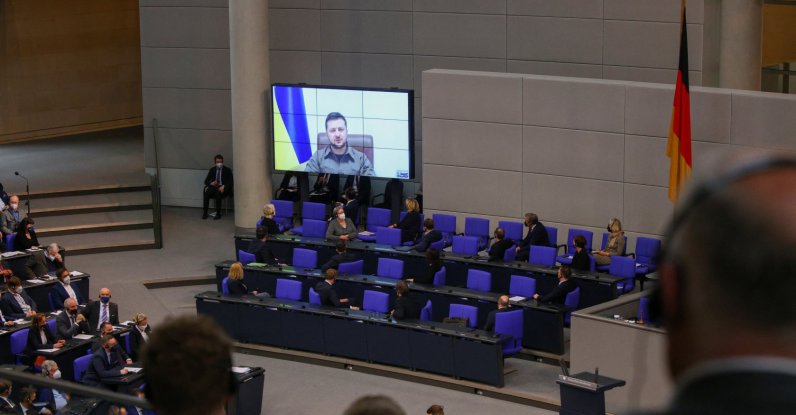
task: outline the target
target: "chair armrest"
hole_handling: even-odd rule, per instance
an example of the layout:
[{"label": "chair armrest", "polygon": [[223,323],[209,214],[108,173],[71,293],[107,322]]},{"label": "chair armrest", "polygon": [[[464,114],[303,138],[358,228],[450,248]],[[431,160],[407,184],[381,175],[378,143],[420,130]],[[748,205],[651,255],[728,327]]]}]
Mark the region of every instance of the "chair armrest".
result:
[{"label": "chair armrest", "polygon": [[629,253],[624,256],[635,258],[634,259],[636,258],[636,254],[634,253]]},{"label": "chair armrest", "polygon": [[562,247],[564,248],[564,253],[566,256],[568,248],[567,244],[562,244],[560,245],[556,245],[556,255],[559,256],[559,252]]},{"label": "chair armrest", "polygon": [[381,194],[377,194],[371,197],[371,201],[370,206],[374,206],[375,204],[375,200],[380,196],[381,196],[383,200],[384,196],[384,193],[379,193]]}]

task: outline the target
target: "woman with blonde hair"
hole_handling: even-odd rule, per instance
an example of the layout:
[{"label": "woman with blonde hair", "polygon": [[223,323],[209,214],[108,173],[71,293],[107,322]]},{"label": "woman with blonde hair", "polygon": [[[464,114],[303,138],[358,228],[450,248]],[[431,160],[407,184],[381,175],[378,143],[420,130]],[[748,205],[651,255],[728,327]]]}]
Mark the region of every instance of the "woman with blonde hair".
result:
[{"label": "woman with blonde hair", "polygon": [[149,341],[149,336],[151,332],[151,329],[148,323],[148,317],[143,313],[137,313],[131,318],[134,325],[130,332],[130,358],[134,361],[138,361],[140,348],[147,342]]},{"label": "woman with blonde hair", "polygon": [[278,225],[273,218],[274,218],[275,214],[275,206],[270,203],[264,205],[263,210],[263,215],[258,222],[257,227],[261,227],[265,230],[267,234],[277,234],[281,233]]},{"label": "woman with blonde hair", "polygon": [[241,262],[235,262],[230,267],[227,284],[230,295],[236,295],[240,296],[250,294],[265,298],[270,297],[270,294],[266,292],[261,292],[257,289],[250,291],[245,283],[243,282],[244,272],[243,266]]},{"label": "woman with blonde hair", "polygon": [[611,261],[612,256],[621,255],[624,253],[625,247],[625,239],[620,220],[616,218],[612,218],[609,222],[607,228],[610,233],[607,244],[604,250],[594,251],[594,259],[597,264],[604,265],[609,265]]},{"label": "woman with blonde hair", "polygon": [[393,224],[388,227],[401,229],[401,241],[402,243],[415,240],[420,230],[421,224],[419,209],[419,204],[415,198],[407,198],[405,204],[407,212],[403,219],[396,224]]}]

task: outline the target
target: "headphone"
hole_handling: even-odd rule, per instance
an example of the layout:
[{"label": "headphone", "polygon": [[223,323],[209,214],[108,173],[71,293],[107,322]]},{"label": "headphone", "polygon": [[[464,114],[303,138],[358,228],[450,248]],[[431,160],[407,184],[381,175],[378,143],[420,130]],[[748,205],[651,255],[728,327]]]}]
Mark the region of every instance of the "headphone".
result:
[{"label": "headphone", "polygon": [[[680,229],[695,209],[709,199],[743,179],[775,170],[792,168],[796,168],[796,158],[790,158],[782,156],[770,156],[742,164],[727,171],[717,177],[698,185],[690,194],[688,198],[674,214],[664,233],[664,241],[659,261],[658,270],[663,263],[670,262],[668,255],[668,245],[671,239]],[[649,308],[650,320],[657,322],[662,315],[661,293],[659,284],[652,291],[649,297]],[[681,267],[675,264],[674,268],[677,278],[682,278]]]}]

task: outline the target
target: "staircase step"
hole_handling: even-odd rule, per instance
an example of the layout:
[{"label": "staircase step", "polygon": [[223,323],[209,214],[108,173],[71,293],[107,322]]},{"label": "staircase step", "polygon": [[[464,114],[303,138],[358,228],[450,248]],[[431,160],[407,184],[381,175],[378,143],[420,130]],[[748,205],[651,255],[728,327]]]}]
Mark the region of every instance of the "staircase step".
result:
[{"label": "staircase step", "polygon": [[[83,195],[100,194],[117,193],[134,192],[151,191],[151,187],[149,184],[129,185],[112,184],[110,185],[102,185],[69,189],[65,189],[54,191],[31,192],[30,196],[30,200],[59,197],[78,196]],[[21,194],[21,199],[25,198],[25,194]]]},{"label": "staircase step", "polygon": [[[151,207],[150,209],[127,210],[127,209],[111,211],[83,212],[75,212],[69,215],[59,215],[57,214],[40,216],[32,215],[35,220],[35,226],[36,230],[54,228],[66,226],[76,226],[91,225],[101,223],[108,223],[138,221],[152,221],[153,216]],[[67,209],[70,206],[62,206]]]},{"label": "staircase step", "polygon": [[90,254],[114,252],[153,249],[157,248],[154,240],[139,240],[135,241],[129,241],[113,243],[95,244],[79,245],[68,248],[67,252],[69,256],[83,255]]},{"label": "staircase step", "polygon": [[139,210],[152,210],[152,203],[122,203],[107,203],[84,205],[78,205],[36,209],[31,209],[31,216],[37,218],[49,216],[56,216],[108,212],[128,211]]},{"label": "staircase step", "polygon": [[37,237],[47,237],[61,235],[115,231],[153,228],[154,225],[151,220],[148,221],[122,221],[106,223],[101,223],[59,227],[41,228],[37,227],[36,231]]},{"label": "staircase step", "polygon": [[[34,200],[31,202],[32,214],[35,215],[35,212],[44,209],[56,208],[70,206],[94,205],[112,203],[143,204],[151,204],[151,192],[146,191],[142,192],[116,193],[72,196]],[[22,203],[24,211],[24,200]]]},{"label": "staircase step", "polygon": [[108,232],[85,233],[65,235],[47,236],[38,238],[41,245],[45,246],[51,243],[57,243],[66,249],[68,255],[72,247],[88,245],[103,244],[123,244],[133,241],[150,240],[154,239],[154,230],[150,228],[148,229],[139,229]]}]

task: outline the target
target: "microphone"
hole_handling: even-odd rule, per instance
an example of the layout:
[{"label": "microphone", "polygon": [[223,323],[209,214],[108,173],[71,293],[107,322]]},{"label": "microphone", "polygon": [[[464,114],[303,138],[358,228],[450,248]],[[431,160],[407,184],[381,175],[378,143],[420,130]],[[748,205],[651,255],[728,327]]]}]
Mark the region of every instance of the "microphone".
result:
[{"label": "microphone", "polygon": [[29,182],[28,178],[23,175],[22,175],[17,171],[15,171],[14,174],[22,178],[26,181],[26,193],[27,197],[26,199],[27,215],[30,216],[30,197]]}]

